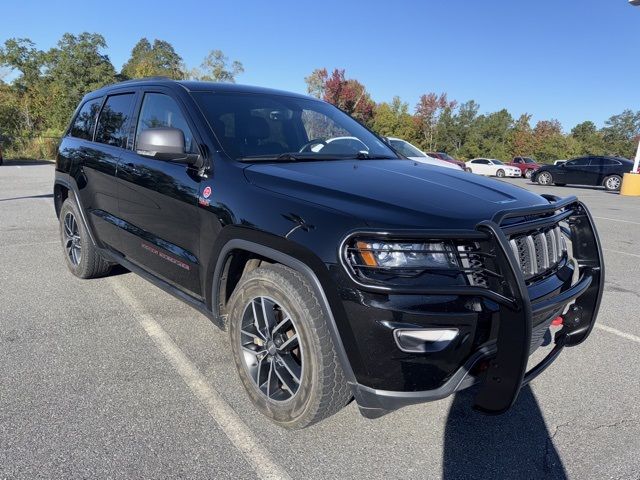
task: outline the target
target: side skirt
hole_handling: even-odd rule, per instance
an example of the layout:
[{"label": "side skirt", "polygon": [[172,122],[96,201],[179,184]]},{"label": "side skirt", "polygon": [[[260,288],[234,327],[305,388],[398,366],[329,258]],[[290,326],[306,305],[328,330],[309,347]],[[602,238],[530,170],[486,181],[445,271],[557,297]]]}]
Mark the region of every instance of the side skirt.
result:
[{"label": "side skirt", "polygon": [[130,262],[120,255],[114,252],[100,248],[100,254],[109,260],[120,265],[143,278],[162,290],[180,300],[198,311],[212,321],[218,328],[224,329],[224,324],[223,319],[215,316],[207,307],[205,302],[191,296],[158,277],[152,274],[140,267]]}]

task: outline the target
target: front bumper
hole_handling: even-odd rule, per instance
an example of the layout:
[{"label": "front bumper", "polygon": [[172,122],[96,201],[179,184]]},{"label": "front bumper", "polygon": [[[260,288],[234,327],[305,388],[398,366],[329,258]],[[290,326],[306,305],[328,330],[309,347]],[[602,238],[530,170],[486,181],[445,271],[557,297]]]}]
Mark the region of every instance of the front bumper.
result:
[{"label": "front bumper", "polygon": [[[457,369],[435,388],[426,390],[415,390],[408,388],[389,390],[359,383],[352,385],[357,403],[365,416],[374,418],[407,405],[440,399],[479,382],[479,390],[476,396],[475,407],[482,412],[493,414],[503,413],[514,403],[522,386],[535,378],[557,358],[563,348],[579,344],[591,333],[598,311],[604,284],[604,267],[601,247],[591,215],[585,206],[574,197],[563,199],[547,195],[549,206],[502,211],[496,214],[492,220],[479,223],[474,234],[480,232],[493,247],[495,263],[504,280],[490,288],[470,287],[441,287],[415,292],[400,293],[440,296],[450,295],[460,299],[482,298],[496,307],[491,339],[465,353]],[[568,280],[563,288],[554,290],[553,294],[538,296],[533,301],[529,296],[535,289],[527,286],[507,237],[511,233],[558,223],[560,218],[569,224],[574,261],[580,274],[576,281]],[[562,329],[556,333],[553,347],[545,359],[527,372],[527,367],[534,328],[534,319],[549,318],[565,311],[569,304],[574,304],[566,315]],[[422,363],[428,368],[429,356]],[[446,237],[446,232],[438,232],[439,237]],[[480,374],[478,368],[482,364],[485,368]],[[510,223],[522,218],[526,221]]]}]

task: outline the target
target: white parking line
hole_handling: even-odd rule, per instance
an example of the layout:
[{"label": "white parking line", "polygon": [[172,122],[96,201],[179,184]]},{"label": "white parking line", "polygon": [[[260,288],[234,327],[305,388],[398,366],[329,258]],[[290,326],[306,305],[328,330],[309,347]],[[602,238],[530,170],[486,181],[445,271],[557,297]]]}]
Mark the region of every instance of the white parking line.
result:
[{"label": "white parking line", "polygon": [[597,328],[607,332],[635,342],[640,344],[640,337],[621,331],[600,323],[596,323],[595,326]]},{"label": "white parking line", "polygon": [[605,248],[604,247],[603,251],[606,251],[619,254],[627,255],[640,258],[640,254],[638,254],[627,252],[616,250]]},{"label": "white parking line", "polygon": [[285,470],[272,459],[270,454],[259,442],[248,427],[231,407],[210,385],[194,364],[190,361],[158,323],[144,309],[127,288],[115,278],[107,279],[115,292],[130,309],[134,316],[165,357],[174,367],[195,396],[200,400],[214,420],[233,444],[242,454],[261,479],[289,479],[290,477]]},{"label": "white parking line", "polygon": [[636,225],[640,225],[640,222],[636,222],[627,220],[617,219],[607,217],[603,217],[595,216],[593,218],[597,219],[606,220],[617,222],[632,224]]}]

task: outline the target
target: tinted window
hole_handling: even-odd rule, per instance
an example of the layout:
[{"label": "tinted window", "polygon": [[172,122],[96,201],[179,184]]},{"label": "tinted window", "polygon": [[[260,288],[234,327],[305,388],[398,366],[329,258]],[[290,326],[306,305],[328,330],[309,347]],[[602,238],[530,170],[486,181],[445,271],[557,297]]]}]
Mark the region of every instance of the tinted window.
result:
[{"label": "tinted window", "polygon": [[192,134],[187,122],[175,100],[168,95],[156,93],[145,94],[139,117],[136,133],[136,141],[142,131],[147,129],[165,127],[170,127],[182,130],[185,138],[185,151],[188,153],[196,153],[196,149]]},{"label": "tinted window", "polygon": [[131,112],[134,96],[134,94],[123,94],[119,95],[109,96],[100,114],[97,127],[95,141],[124,148],[126,147],[127,138],[128,134],[127,130],[128,122]]},{"label": "tinted window", "polygon": [[96,119],[102,102],[102,98],[89,100],[82,106],[72,125],[69,134],[74,137],[88,140],[92,140]]},{"label": "tinted window", "polygon": [[588,158],[578,158],[580,159],[576,159],[566,162],[566,165],[571,167],[580,166],[585,166],[589,165],[590,159]]},{"label": "tinted window", "polygon": [[591,166],[609,166],[620,165],[622,164],[618,161],[612,159],[602,158],[592,158],[591,161]]},{"label": "tinted window", "polygon": [[472,163],[479,164],[486,164],[484,165],[491,163],[488,160],[484,159],[480,159],[472,161]]},{"label": "tinted window", "polygon": [[203,112],[226,153],[232,158],[249,160],[262,157],[269,159],[285,153],[316,160],[343,158],[353,158],[362,152],[377,158],[397,158],[396,154],[364,127],[335,107],[325,102],[311,99],[281,95],[217,92],[194,92],[193,96]]}]

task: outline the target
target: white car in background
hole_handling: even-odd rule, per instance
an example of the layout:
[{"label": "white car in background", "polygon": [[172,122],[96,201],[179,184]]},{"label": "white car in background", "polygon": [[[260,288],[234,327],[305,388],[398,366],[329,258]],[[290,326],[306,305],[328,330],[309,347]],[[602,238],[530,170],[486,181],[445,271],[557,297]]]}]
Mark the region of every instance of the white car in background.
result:
[{"label": "white car in background", "polygon": [[487,176],[495,176],[499,178],[510,177],[521,177],[522,173],[518,167],[513,167],[505,164],[499,160],[495,159],[481,158],[476,158],[466,162],[466,166],[474,173]]},{"label": "white car in background", "polygon": [[453,163],[431,157],[426,154],[413,145],[406,141],[399,138],[391,137],[386,137],[388,142],[396,151],[410,159],[420,163],[422,163],[451,169],[455,169],[459,171],[463,171],[463,169],[457,165]]}]

